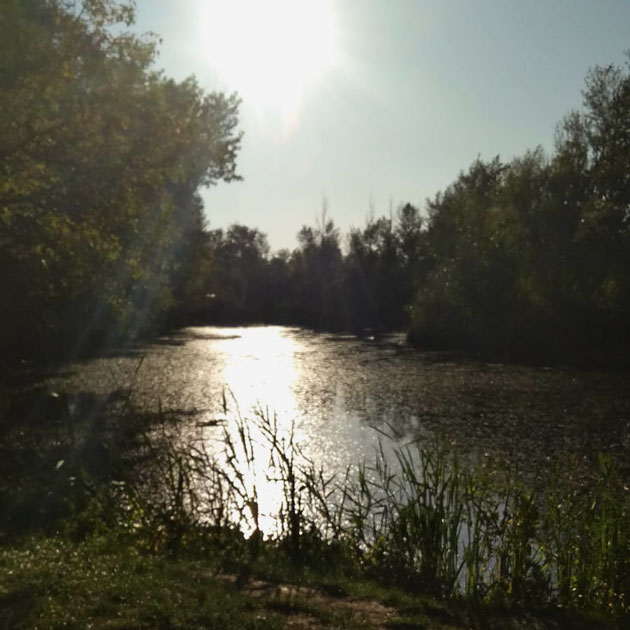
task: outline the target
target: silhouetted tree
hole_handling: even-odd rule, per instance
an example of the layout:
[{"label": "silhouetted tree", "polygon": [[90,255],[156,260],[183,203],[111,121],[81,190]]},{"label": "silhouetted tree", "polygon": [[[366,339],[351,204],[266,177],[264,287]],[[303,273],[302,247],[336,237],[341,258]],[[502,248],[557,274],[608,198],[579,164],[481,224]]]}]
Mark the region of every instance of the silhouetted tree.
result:
[{"label": "silhouetted tree", "polygon": [[319,226],[313,227],[304,226],[298,234],[299,247],[294,253],[291,260],[292,279],[295,284],[296,296],[296,317],[299,322],[309,326],[328,329],[340,329],[345,327],[345,318],[342,288],[343,278],[343,264],[340,246],[339,231],[323,211]]},{"label": "silhouetted tree", "polygon": [[593,68],[587,75],[583,111],[570,112],[558,127],[554,154],[548,159],[539,148],[507,164],[477,160],[455,183],[429,203],[430,218],[426,235],[431,267],[414,303],[411,336],[418,343],[472,348],[535,357],[587,360],[591,357],[621,357],[629,343],[630,281],[630,69],[611,66]]},{"label": "silhouetted tree", "polygon": [[216,319],[224,322],[263,321],[266,296],[266,265],[269,249],[266,236],[257,229],[233,223],[226,231],[216,230],[212,233],[211,242],[212,271],[211,291],[213,295],[211,312]]},{"label": "silhouetted tree", "polygon": [[176,83],[152,69],[156,51],[155,40],[108,29],[115,25],[129,26],[134,18],[133,7],[112,1],[75,3],[62,0],[9,0],[0,5],[0,263],[3,286],[0,295],[0,344],[5,354],[79,350],[99,335],[124,337],[150,327],[156,316],[175,304],[174,281],[180,290],[187,282],[181,244],[185,239],[200,238],[198,186],[236,179],[235,158],[241,139],[236,129],[238,99],[220,94],[205,94],[192,78]]}]

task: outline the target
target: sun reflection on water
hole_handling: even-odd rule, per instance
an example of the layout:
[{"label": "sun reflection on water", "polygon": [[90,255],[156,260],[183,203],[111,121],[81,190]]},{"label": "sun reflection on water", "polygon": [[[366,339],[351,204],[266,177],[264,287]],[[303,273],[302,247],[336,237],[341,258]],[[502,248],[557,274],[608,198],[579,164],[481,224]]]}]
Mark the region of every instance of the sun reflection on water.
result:
[{"label": "sun reflection on water", "polygon": [[[619,400],[621,416],[628,405],[626,375],[583,375],[573,371],[455,361],[405,350],[401,337],[391,336],[378,341],[283,327],[236,327],[196,326],[177,331],[148,345],[128,349],[70,366],[66,372],[46,382],[51,391],[60,391],[101,400],[128,401],[134,410],[167,426],[182,447],[205,447],[209,457],[219,460],[224,448],[223,431],[237,430],[239,414],[255,439],[254,468],[247,473],[247,483],[257,487],[264,532],[275,532],[274,516],[283,502],[282,485],[268,481],[277,475],[269,467],[268,444],[256,434],[255,407],[277,420],[279,433],[288,437],[294,422],[296,443],[314,463],[342,480],[348,466],[373,458],[380,434],[370,427],[393,433],[402,440],[443,436],[473,454],[494,453],[533,473],[560,449],[582,453],[585,423],[595,409],[611,409],[610,400]],[[589,434],[589,441],[602,450],[612,443],[609,430]],[[222,392],[227,402],[227,414],[223,409]]]},{"label": "sun reflection on water", "polygon": [[[226,393],[226,430],[237,447],[236,455],[241,461],[240,471],[243,477],[243,484],[251,498],[256,495],[259,525],[262,532],[271,533],[277,528],[277,515],[284,498],[280,471],[272,466],[270,460],[270,439],[261,426],[266,423],[272,427],[277,439],[287,444],[291,438],[298,447],[307,438],[301,429],[301,418],[295,391],[300,373],[294,357],[300,350],[300,343],[295,339],[282,334],[286,329],[278,327],[247,328],[247,334],[242,335],[244,329],[238,329],[242,336],[228,339],[231,330],[225,329],[226,340],[221,377]],[[245,427],[251,450],[249,463],[239,430]],[[214,341],[213,352],[218,350]],[[223,350],[219,342],[218,351]]]},{"label": "sun reflection on water", "polygon": [[[310,353],[319,351],[311,337],[302,338],[291,329],[265,326],[244,328],[221,329],[221,335],[208,342],[207,354],[221,359],[212,376],[223,384],[226,410],[223,427],[232,443],[239,446],[231,461],[241,462],[239,471],[249,497],[256,497],[260,529],[266,534],[274,534],[278,528],[278,514],[285,500],[282,479],[285,474],[272,461],[269,435],[261,425],[273,426],[273,435],[286,448],[291,439],[300,455],[300,463],[304,465],[309,460],[339,474],[344,474],[348,466],[359,463],[363,456],[373,454],[380,437],[347,400],[349,383],[341,381],[330,382],[326,375],[333,365],[346,360],[341,353],[322,357],[315,370],[308,360]],[[220,457],[224,444],[224,435],[209,427],[206,440],[214,445],[214,452]],[[242,431],[246,431],[250,444],[249,456],[242,444]],[[241,523],[244,531],[252,530],[251,523]]]},{"label": "sun reflection on water", "polygon": [[227,344],[222,376],[222,382],[243,411],[258,407],[273,410],[284,423],[289,425],[299,412],[295,394],[298,372],[295,362],[295,355],[299,350],[299,345],[296,340],[282,335],[283,329],[278,327],[262,327],[248,329],[248,334],[236,339],[230,339]]}]

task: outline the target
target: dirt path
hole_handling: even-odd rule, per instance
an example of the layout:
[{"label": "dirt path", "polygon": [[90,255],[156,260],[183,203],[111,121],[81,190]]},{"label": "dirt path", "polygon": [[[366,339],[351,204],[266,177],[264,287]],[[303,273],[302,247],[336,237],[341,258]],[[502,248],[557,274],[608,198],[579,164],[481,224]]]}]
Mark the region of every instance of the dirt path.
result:
[{"label": "dirt path", "polygon": [[[242,592],[252,597],[264,600],[268,609],[286,616],[286,628],[302,630],[330,630],[340,628],[374,630],[462,630],[464,627],[439,619],[440,614],[431,619],[423,614],[414,619],[402,617],[396,608],[382,603],[374,599],[331,594],[319,588],[286,584],[277,584],[257,579],[251,579],[241,588]],[[236,584],[238,580],[233,576],[225,576],[221,578]]]}]

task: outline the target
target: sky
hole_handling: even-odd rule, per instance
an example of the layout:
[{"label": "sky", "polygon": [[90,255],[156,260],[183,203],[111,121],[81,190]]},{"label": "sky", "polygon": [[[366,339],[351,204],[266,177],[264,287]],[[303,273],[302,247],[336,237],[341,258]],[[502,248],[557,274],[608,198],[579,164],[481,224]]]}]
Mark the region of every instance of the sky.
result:
[{"label": "sky", "polygon": [[596,64],[624,64],[630,44],[630,0],[276,0],[137,0],[136,31],[157,33],[162,41],[156,65],[178,81],[193,74],[205,91],[238,92],[242,100],[239,119],[244,140],[236,162],[243,181],[218,184],[202,191],[209,228],[224,228],[235,221],[262,230],[268,237],[272,250],[297,246],[296,234],[303,225],[315,225],[324,208],[342,231],[364,226],[367,216],[388,214],[406,201],[424,209],[426,200],[447,186],[478,157],[511,159],[539,145],[551,152],[556,125],[569,110],[581,107],[585,73]]}]

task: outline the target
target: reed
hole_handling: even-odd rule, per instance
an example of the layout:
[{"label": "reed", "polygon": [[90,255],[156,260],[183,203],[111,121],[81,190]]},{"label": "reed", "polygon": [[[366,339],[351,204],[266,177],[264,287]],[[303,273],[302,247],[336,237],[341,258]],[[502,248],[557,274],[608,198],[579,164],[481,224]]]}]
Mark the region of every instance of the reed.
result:
[{"label": "reed", "polygon": [[[492,604],[532,607],[559,606],[626,620],[630,614],[630,494],[616,463],[610,456],[600,456],[595,469],[586,474],[581,463],[574,460],[539,478],[523,478],[499,466],[464,464],[453,450],[438,441],[421,441],[395,446],[384,435],[372,458],[349,467],[343,475],[335,476],[308,459],[300,448],[293,428],[281,432],[276,417],[260,409],[250,418],[237,417],[223,435],[223,451],[210,453],[203,442],[192,443],[166,435],[149,437],[153,470],[143,478],[160,482],[156,485],[128,484],[127,504],[136,506],[128,512],[138,520],[137,531],[151,545],[174,553],[201,540],[223,553],[227,564],[236,562],[246,576],[258,566],[286,562],[292,569],[374,579],[418,592],[430,592],[442,598],[466,602],[476,609]],[[279,500],[273,515],[261,513],[259,484],[276,485]],[[276,527],[265,530],[260,521],[271,516]]]}]

